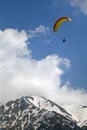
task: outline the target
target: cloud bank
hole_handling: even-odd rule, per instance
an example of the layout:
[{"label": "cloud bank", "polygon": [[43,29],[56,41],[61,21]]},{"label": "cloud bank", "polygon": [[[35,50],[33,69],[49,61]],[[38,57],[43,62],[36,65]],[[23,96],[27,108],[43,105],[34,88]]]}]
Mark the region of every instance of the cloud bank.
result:
[{"label": "cloud bank", "polygon": [[[61,77],[64,73],[64,66],[68,69],[70,66],[70,61],[66,58],[62,58],[57,55],[53,54],[54,55],[49,55],[43,59],[39,60],[36,60],[32,58],[32,53],[33,53],[29,48],[28,50],[27,44],[29,41],[29,34],[25,31],[23,30],[19,31],[15,29],[12,29],[8,28],[10,29],[0,30],[0,101],[1,103],[6,102],[6,101],[15,99],[22,96],[30,96],[35,95],[44,96],[58,103],[80,103],[87,104],[87,95],[84,91],[80,90],[76,90],[70,87],[70,85],[66,82],[62,87],[62,77]],[[32,33],[35,34],[35,37],[38,32],[39,31],[36,31]],[[41,33],[47,31],[45,27],[45,30],[40,32]]]},{"label": "cloud bank", "polygon": [[69,0],[71,6],[76,8],[80,10],[83,14],[87,15],[87,0]]}]

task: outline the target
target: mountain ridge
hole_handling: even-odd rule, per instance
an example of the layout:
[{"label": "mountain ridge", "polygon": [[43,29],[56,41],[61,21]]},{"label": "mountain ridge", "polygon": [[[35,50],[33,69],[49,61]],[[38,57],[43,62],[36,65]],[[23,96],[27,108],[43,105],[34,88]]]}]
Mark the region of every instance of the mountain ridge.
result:
[{"label": "mountain ridge", "polygon": [[[65,107],[55,103],[50,100],[47,100],[46,98],[38,96],[34,96],[30,97],[31,96],[24,96],[26,97],[22,97],[13,101],[10,101],[5,104],[0,106],[0,130],[59,130],[67,130],[65,129],[72,130],[81,130],[84,126],[86,129],[86,124],[80,127],[79,126],[77,122],[73,117],[74,117],[70,111],[66,111],[70,109],[65,109]],[[84,106],[83,107],[84,109]]]}]

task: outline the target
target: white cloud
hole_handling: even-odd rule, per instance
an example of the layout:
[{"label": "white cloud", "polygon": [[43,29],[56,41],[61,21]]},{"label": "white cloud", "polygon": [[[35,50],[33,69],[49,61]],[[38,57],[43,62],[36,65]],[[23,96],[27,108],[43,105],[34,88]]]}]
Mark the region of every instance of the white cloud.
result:
[{"label": "white cloud", "polygon": [[83,14],[87,15],[87,0],[69,0],[70,3],[72,7],[76,7],[76,8],[80,9],[80,10]]},{"label": "white cloud", "polygon": [[[45,58],[41,60],[38,61],[34,59],[33,60],[31,54],[31,50],[28,50],[27,45],[28,38],[29,38],[27,33],[24,30],[20,31],[13,29],[5,29],[3,32],[1,29],[0,34],[0,102],[5,102],[22,96],[29,95],[36,95],[45,96],[45,97],[55,101],[58,102],[63,102],[70,103],[68,102],[79,103],[86,103],[87,105],[87,94],[81,90],[76,90],[71,88],[69,84],[65,83],[62,87],[61,85],[62,79],[61,80],[61,75],[63,75],[64,71],[64,66],[67,68],[71,67],[70,66],[70,61],[66,58],[62,58],[56,55],[49,55]],[[72,98],[72,102],[71,100]]]},{"label": "white cloud", "polygon": [[37,28],[33,30],[29,30],[29,33],[28,38],[30,39],[38,37],[42,35],[45,36],[50,34],[50,30],[49,27],[42,25],[38,26],[40,27],[35,27]]}]

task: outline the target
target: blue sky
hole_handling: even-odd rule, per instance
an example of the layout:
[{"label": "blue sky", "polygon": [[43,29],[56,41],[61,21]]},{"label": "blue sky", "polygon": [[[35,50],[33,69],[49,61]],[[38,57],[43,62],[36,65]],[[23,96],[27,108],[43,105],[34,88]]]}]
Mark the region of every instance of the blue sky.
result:
[{"label": "blue sky", "polygon": [[[36,0],[38,1],[32,0],[13,0],[15,1],[10,0],[6,1],[4,0],[0,0],[0,29],[3,33],[5,29],[16,29],[20,32],[22,29],[26,32],[28,36],[27,45],[28,48],[31,53],[32,60],[41,61],[47,57],[47,56],[55,54],[62,58],[66,58],[70,61],[70,65],[69,69],[65,69],[61,79],[61,83],[65,85],[65,82],[69,82],[70,86],[75,89],[76,88],[83,89],[87,90],[87,79],[86,81],[87,73],[87,28],[86,24],[87,18],[87,1],[85,0],[74,0]],[[58,32],[54,33],[53,30],[53,26],[56,20],[62,16],[66,16],[71,18],[73,22],[66,22],[59,28]],[[66,42],[64,44],[62,41],[63,38],[66,38]]]}]

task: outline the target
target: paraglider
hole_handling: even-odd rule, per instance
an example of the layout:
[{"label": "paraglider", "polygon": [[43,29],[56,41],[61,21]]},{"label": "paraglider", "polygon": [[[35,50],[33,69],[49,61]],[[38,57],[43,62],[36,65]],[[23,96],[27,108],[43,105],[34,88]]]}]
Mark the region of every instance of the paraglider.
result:
[{"label": "paraglider", "polygon": [[58,19],[54,24],[53,28],[54,32],[56,32],[60,26],[61,26],[63,22],[68,21],[70,21],[71,23],[72,19],[68,17],[62,17]]},{"label": "paraglider", "polygon": [[66,41],[66,39],[64,37],[62,41],[64,44]]}]

